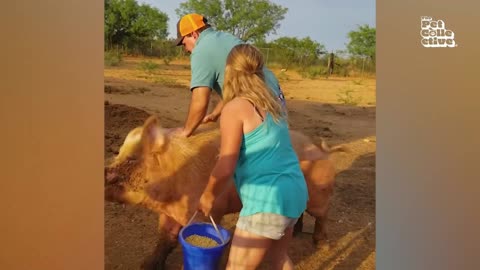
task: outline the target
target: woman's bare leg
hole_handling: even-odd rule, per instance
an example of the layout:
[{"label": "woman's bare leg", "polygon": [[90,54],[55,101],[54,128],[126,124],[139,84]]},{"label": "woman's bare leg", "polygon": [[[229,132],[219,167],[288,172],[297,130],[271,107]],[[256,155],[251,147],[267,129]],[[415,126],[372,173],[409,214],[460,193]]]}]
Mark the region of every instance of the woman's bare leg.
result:
[{"label": "woman's bare leg", "polygon": [[257,268],[260,264],[264,258],[267,252],[270,248],[272,244],[273,240],[268,238],[253,234],[243,230],[236,228],[233,238],[227,264],[227,270],[253,270]]},{"label": "woman's bare leg", "polygon": [[290,227],[285,230],[285,235],[281,239],[274,241],[269,250],[269,257],[271,261],[271,269],[276,270],[293,270],[294,266],[292,262],[287,253],[292,237],[293,227]]}]

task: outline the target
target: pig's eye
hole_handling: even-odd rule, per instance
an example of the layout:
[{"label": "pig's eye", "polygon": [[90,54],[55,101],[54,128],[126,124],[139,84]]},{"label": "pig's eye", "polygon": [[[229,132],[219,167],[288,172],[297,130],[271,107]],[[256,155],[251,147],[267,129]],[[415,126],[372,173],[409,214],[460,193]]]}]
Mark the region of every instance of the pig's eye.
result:
[{"label": "pig's eye", "polygon": [[137,158],[135,157],[128,157],[127,160],[127,162],[132,163],[137,161]]}]

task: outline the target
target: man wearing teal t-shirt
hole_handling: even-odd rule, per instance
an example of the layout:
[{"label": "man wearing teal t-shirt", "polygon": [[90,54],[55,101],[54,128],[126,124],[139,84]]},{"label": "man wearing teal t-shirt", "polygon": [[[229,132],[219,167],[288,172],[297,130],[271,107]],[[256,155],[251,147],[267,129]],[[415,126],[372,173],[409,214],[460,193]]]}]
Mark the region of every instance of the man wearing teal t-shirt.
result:
[{"label": "man wearing teal t-shirt", "polygon": [[[182,45],[187,52],[191,53],[191,78],[190,89],[192,93],[188,115],[183,128],[176,129],[176,133],[186,137],[190,136],[201,123],[213,122],[217,120],[220,115],[223,104],[221,100],[211,113],[207,115],[208,105],[212,89],[221,97],[222,93],[225,67],[228,54],[234,46],[244,42],[237,37],[231,34],[214,30],[209,25],[206,18],[198,14],[187,14],[181,18],[177,24],[177,35],[176,46]],[[264,68],[265,80],[270,89],[274,91],[280,102],[285,106],[285,100],[278,81],[274,74],[266,68]]]}]

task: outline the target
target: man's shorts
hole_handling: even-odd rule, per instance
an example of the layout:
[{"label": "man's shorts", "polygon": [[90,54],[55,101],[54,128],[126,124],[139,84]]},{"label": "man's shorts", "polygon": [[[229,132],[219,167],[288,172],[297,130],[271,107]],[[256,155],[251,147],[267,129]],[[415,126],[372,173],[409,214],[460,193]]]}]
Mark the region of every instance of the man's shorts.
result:
[{"label": "man's shorts", "polygon": [[291,218],[284,216],[276,214],[270,213],[258,213],[253,215],[245,216],[240,216],[237,222],[236,227],[242,230],[265,237],[276,240],[278,240],[283,237],[287,228],[294,226],[298,218]]}]

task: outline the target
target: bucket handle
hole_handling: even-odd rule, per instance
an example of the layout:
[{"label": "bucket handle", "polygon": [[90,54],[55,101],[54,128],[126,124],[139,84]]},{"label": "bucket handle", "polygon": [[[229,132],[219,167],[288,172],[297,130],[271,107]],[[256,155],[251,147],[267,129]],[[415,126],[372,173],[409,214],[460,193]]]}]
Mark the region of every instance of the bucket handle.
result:
[{"label": "bucket handle", "polygon": [[[216,224],[211,215],[209,215],[209,217],[215,230],[217,233],[223,245],[225,242],[225,241]],[[195,212],[188,222],[186,226],[188,226],[193,220],[197,214],[198,212],[198,210],[195,211]]]}]

